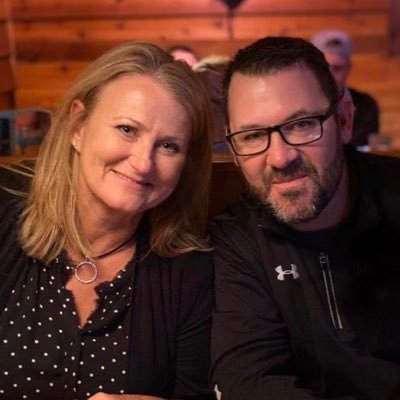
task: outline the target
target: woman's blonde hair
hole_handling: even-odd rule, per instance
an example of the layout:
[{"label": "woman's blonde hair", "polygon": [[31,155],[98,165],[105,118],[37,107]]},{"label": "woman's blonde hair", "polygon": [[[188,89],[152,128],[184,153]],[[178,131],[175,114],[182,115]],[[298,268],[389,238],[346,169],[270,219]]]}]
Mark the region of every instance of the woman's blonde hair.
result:
[{"label": "woman's blonde hair", "polygon": [[[84,254],[93,255],[88,242],[83,235],[79,219],[77,207],[76,179],[78,171],[78,156],[71,144],[71,133],[80,124],[87,119],[95,106],[100,92],[104,85],[124,74],[143,74],[150,75],[164,86],[185,109],[191,124],[191,137],[186,162],[177,186],[169,198],[153,209],[148,211],[150,226],[150,244],[153,251],[159,255],[168,257],[194,250],[206,251],[210,249],[206,239],[205,230],[208,208],[208,188],[211,170],[211,153],[212,119],[207,95],[201,83],[185,63],[174,60],[169,54],[153,44],[136,42],[129,42],[108,51],[86,68],[67,93],[54,116],[51,126],[42,144],[36,164],[35,171],[22,215],[20,238],[23,247],[29,256],[48,263],[58,255],[67,244]],[[81,114],[72,117],[70,112],[72,103],[78,99],[86,106]]]}]

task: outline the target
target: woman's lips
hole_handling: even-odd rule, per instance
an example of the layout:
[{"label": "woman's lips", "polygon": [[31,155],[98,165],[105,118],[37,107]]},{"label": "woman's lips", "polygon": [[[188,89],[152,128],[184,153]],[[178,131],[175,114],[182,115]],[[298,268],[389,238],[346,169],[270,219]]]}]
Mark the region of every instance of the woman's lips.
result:
[{"label": "woman's lips", "polygon": [[121,179],[128,184],[128,185],[132,187],[146,189],[152,186],[151,182],[149,182],[141,178],[132,177],[124,174],[121,172],[114,170],[113,171],[117,177]]}]

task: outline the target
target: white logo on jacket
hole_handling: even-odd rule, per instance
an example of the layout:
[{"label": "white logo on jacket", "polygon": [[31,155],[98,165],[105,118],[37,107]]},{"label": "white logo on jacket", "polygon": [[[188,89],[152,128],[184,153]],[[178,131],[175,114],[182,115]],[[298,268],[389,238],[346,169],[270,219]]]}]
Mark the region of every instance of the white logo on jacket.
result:
[{"label": "white logo on jacket", "polygon": [[300,276],[298,272],[297,266],[295,264],[291,264],[291,269],[283,270],[281,265],[275,268],[275,270],[278,274],[277,279],[283,281],[285,280],[285,275],[292,275],[293,279],[298,279]]}]

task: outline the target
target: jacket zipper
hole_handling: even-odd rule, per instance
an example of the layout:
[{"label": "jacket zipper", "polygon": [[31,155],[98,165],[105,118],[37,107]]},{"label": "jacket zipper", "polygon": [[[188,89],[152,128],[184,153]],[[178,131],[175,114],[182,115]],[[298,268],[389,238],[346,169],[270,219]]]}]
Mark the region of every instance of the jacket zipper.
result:
[{"label": "jacket zipper", "polygon": [[330,313],[332,322],[336,330],[342,330],[343,328],[341,318],[339,313],[333,281],[331,271],[328,255],[325,253],[321,252],[319,256],[320,267],[322,271],[325,289]]}]

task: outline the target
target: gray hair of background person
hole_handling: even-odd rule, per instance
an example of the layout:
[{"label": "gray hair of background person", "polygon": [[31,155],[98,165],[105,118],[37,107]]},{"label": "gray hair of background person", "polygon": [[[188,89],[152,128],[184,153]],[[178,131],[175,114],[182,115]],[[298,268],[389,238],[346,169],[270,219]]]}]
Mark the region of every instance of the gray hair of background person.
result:
[{"label": "gray hair of background person", "polygon": [[334,53],[339,55],[345,59],[350,63],[350,61],[353,51],[353,45],[351,37],[346,33],[342,31],[338,30],[324,30],[317,33],[312,37],[310,41],[320,50],[324,53]]}]

